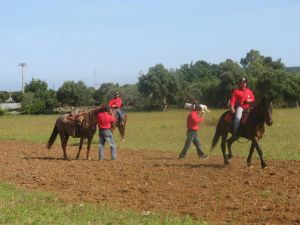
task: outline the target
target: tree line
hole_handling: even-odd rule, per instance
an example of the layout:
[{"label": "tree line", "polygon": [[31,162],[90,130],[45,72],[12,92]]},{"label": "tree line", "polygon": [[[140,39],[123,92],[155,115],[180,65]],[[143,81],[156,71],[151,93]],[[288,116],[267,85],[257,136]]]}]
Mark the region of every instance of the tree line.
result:
[{"label": "tree line", "polygon": [[97,105],[103,103],[107,103],[109,99],[113,97],[115,91],[119,91],[126,107],[136,110],[160,109],[164,111],[171,105],[182,106],[184,102],[190,102],[194,99],[211,107],[218,108],[222,108],[226,107],[232,91],[236,86],[237,80],[241,77],[246,77],[248,80],[248,85],[254,92],[256,96],[265,95],[273,99],[273,104],[279,107],[285,107],[298,106],[300,98],[300,72],[296,69],[289,70],[279,58],[275,60],[268,56],[262,56],[258,50],[252,50],[238,62],[229,59],[219,64],[212,64],[202,60],[181,65],[180,68],[172,69],[165,68],[163,64],[158,64],[148,69],[148,72],[139,76],[137,84],[130,84],[120,85],[117,83],[104,83],[97,89],[88,86],[82,81],[77,82],[73,81],[65,81],[61,87],[56,91],[48,88],[47,82],[32,78],[31,82],[25,84],[25,93],[17,92],[10,93],[6,92],[0,92],[0,101],[4,101],[9,96],[13,97],[14,101],[22,103],[21,111],[25,114],[33,114],[52,113],[54,108],[61,106],[86,106]]}]

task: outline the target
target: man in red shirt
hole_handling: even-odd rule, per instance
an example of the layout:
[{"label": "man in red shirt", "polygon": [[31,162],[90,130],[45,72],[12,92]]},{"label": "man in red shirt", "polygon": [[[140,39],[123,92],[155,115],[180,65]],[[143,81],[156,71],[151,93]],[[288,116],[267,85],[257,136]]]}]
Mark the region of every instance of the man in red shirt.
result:
[{"label": "man in red shirt", "polygon": [[199,138],[197,136],[197,132],[199,128],[199,123],[204,122],[203,113],[199,111],[201,111],[201,109],[200,105],[196,105],[188,115],[187,120],[187,138],[185,142],[185,144],[180,154],[179,155],[179,159],[184,159],[190,146],[192,142],[196,147],[197,152],[199,157],[202,158],[208,158],[208,154],[207,156],[202,150]]},{"label": "man in red shirt", "polygon": [[99,129],[99,160],[104,160],[104,146],[106,141],[109,143],[111,152],[111,159],[114,160],[116,159],[116,147],[111,130],[111,124],[115,121],[115,117],[113,117],[110,113],[109,115],[110,109],[107,105],[102,113],[101,111],[97,116],[97,121]]},{"label": "man in red shirt", "polygon": [[111,108],[115,109],[118,116],[120,118],[120,122],[121,124],[124,123],[123,120],[123,113],[120,108],[123,106],[123,103],[118,92],[116,92],[114,98],[111,99],[108,104]]},{"label": "man in red shirt", "polygon": [[247,86],[247,82],[246,78],[240,78],[237,84],[238,88],[233,91],[232,94],[230,101],[231,113],[235,114],[234,125],[234,130],[233,135],[237,140],[237,130],[240,124],[240,119],[241,121],[243,111],[249,109],[252,103],[253,105],[255,98],[252,92],[249,88],[245,87]]}]

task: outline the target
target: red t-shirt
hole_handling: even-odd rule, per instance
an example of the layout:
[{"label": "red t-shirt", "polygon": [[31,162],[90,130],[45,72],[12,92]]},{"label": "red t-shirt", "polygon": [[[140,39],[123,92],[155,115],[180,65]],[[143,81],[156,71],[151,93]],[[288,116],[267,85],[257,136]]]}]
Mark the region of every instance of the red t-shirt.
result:
[{"label": "red t-shirt", "polygon": [[200,127],[199,128],[199,123],[204,121],[204,118],[203,117],[199,117],[197,112],[196,110],[192,110],[188,115],[187,120],[187,128],[192,130],[196,130],[195,131],[199,129]]},{"label": "red t-shirt", "polygon": [[232,96],[230,100],[230,106],[236,107],[234,106],[240,106],[244,109],[246,109],[250,107],[250,104],[246,101],[249,100],[253,103],[255,99],[255,98],[252,92],[249,88],[245,88],[244,90],[239,89],[235,89],[232,94]]},{"label": "red t-shirt", "polygon": [[115,120],[115,118],[107,112],[101,112],[97,115],[97,119],[98,127],[101,129],[110,129],[111,127],[111,122],[112,124]]},{"label": "red t-shirt", "polygon": [[122,99],[120,97],[116,97],[116,98],[111,99],[108,104],[110,107],[114,108],[118,108],[122,107],[123,103],[122,104]]}]

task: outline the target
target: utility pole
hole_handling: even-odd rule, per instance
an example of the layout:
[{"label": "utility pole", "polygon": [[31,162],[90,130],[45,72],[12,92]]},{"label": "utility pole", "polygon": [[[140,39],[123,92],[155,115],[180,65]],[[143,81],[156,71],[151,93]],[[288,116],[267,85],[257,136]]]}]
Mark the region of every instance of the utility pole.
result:
[{"label": "utility pole", "polygon": [[22,93],[24,93],[24,67],[27,65],[25,61],[24,63],[19,63],[20,68],[21,66],[22,76]]}]

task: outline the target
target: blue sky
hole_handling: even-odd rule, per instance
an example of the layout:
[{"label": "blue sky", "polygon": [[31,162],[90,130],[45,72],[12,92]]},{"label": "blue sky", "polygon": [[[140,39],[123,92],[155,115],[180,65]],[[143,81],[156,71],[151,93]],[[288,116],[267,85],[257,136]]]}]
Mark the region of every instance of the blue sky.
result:
[{"label": "blue sky", "polygon": [[218,64],[229,58],[238,62],[252,49],[259,50],[262,55],[270,56],[274,59],[281,58],[286,66],[300,66],[300,31],[299,27],[300,15],[300,1],[294,0],[199,0],[103,0],[0,0],[0,90],[11,91],[21,90],[21,68],[17,65],[21,62],[26,62],[28,66],[24,69],[24,78],[27,83],[33,78],[46,81],[50,88],[58,89],[66,80],[83,81],[89,86],[109,82],[124,84],[130,84],[138,82],[139,71],[146,73],[148,69],[158,63],[162,63],[167,68],[178,68],[183,64],[202,60]]}]

